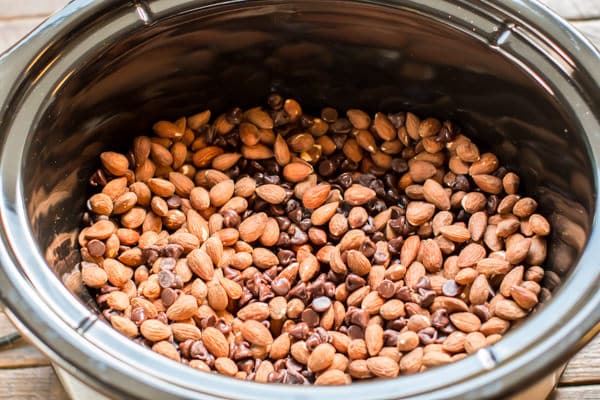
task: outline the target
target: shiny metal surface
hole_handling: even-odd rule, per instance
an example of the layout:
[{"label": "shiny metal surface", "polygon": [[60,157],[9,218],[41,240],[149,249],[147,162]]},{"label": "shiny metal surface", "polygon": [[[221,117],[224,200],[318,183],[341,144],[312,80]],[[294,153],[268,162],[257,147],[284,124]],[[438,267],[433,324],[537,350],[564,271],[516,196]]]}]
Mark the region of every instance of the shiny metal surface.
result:
[{"label": "shiny metal surface", "polygon": [[[482,399],[508,394],[556,369],[600,318],[597,215],[598,162],[600,155],[600,57],[585,40],[537,3],[522,0],[509,2],[427,1],[268,0],[240,1],[160,0],[135,2],[75,0],[0,59],[0,222],[2,226],[0,248],[0,297],[34,340],[61,368],[89,385],[113,396],[148,398],[208,398],[275,399],[283,396],[320,399],[348,396],[364,399],[408,397]],[[407,110],[456,119],[487,149],[493,150],[511,167],[521,172],[526,190],[541,199],[541,205],[554,224],[544,299],[548,300],[535,314],[496,345],[458,363],[411,376],[335,388],[289,387],[256,384],[200,373],[142,349],[112,330],[89,309],[95,307],[80,283],[77,269],[76,234],[85,197],[86,181],[97,162],[97,155],[109,146],[122,145],[158,118],[174,118],[209,106],[217,112],[233,103],[248,105],[263,101],[270,90],[293,95],[309,106],[362,107],[366,109]]]}]

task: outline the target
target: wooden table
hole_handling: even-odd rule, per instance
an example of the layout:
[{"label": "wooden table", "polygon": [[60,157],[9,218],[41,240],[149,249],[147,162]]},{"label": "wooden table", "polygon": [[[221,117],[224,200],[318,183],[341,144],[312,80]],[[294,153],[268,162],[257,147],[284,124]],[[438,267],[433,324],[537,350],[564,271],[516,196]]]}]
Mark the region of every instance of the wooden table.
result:
[{"label": "wooden table", "polygon": [[[0,351],[0,399],[26,399],[57,400],[68,399],[47,358],[22,338]],[[551,396],[550,400],[591,399],[600,399],[600,335],[573,357],[562,376],[559,387]],[[0,53],[17,41],[41,22],[48,15],[66,4],[68,0],[0,0]],[[600,0],[544,0],[544,2],[569,21],[600,47]],[[0,313],[0,336],[15,330],[4,314]]]}]

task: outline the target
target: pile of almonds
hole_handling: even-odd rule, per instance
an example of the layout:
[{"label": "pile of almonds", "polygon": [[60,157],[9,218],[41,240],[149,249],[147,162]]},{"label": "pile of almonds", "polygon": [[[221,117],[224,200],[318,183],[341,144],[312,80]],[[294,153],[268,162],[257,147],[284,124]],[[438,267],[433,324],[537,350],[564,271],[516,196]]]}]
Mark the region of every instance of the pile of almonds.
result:
[{"label": "pile of almonds", "polygon": [[538,302],[550,225],[544,216],[536,213],[536,200],[518,195],[519,176],[501,166],[494,153],[482,153],[454,123],[405,113],[371,115],[353,108],[341,116],[331,107],[324,108],[318,117],[304,114],[298,101],[272,94],[265,108],[232,109],[210,122],[210,110],[172,122],[160,121],[153,126],[154,136],[137,136],[128,153],[105,152],[100,155],[102,165],[89,180],[97,193],[89,198],[80,236],[82,280],[95,296],[105,318],[121,333],[160,354],[203,371],[214,371],[241,379],[263,382],[345,384],[355,380],[408,374],[461,359],[499,340],[515,321],[524,318]]}]

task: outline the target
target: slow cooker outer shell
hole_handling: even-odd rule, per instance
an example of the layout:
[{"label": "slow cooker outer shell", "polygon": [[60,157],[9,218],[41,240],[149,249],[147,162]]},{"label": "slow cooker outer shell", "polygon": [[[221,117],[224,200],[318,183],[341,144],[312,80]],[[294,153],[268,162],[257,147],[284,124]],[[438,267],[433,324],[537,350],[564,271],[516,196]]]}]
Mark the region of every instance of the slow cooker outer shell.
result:
[{"label": "slow cooker outer shell", "polygon": [[[441,1],[434,8],[425,1],[294,1],[215,2],[158,0],[153,2],[75,1],[45,23],[0,60],[0,130],[2,137],[0,176],[2,238],[0,282],[2,299],[44,352],[73,375],[112,396],[148,398],[254,398],[356,396],[360,398],[393,398],[411,395],[430,398],[485,398],[506,394],[552,370],[582,343],[581,339],[599,319],[597,284],[597,234],[591,221],[596,214],[599,92],[598,54],[576,33],[537,3],[516,0],[508,5],[487,2]],[[99,321],[84,304],[94,307],[72,270],[76,262],[75,235],[86,181],[98,153],[114,140],[121,145],[155,119],[189,113],[207,105],[221,111],[232,97],[246,106],[263,100],[270,88],[294,95],[311,107],[329,103],[341,108],[358,105],[367,109],[404,109],[458,119],[466,129],[523,175],[530,193],[540,197],[545,210],[553,213],[555,228],[551,250],[549,290],[565,279],[553,300],[501,342],[459,363],[409,377],[336,388],[305,388],[261,385],[198,373],[140,348]],[[54,273],[83,301],[76,302]],[[568,269],[580,258],[573,272]]]}]

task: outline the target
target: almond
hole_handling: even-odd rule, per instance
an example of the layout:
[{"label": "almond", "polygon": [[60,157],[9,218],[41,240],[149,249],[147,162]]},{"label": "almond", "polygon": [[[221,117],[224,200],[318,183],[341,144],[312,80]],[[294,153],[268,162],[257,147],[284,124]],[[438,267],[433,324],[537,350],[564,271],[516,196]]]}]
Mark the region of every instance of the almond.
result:
[{"label": "almond", "polygon": [[156,135],[162,138],[173,139],[177,139],[182,137],[184,133],[184,129],[180,129],[177,125],[171,122],[167,121],[159,121],[152,126],[153,130]]},{"label": "almond", "polygon": [[497,177],[492,175],[482,174],[472,175],[472,178],[476,185],[484,192],[494,194],[499,194],[503,191],[502,183],[501,179]]},{"label": "almond", "polygon": [[469,218],[468,227],[469,232],[471,237],[471,240],[476,241],[480,241],[485,233],[487,226],[487,215],[484,211],[480,211],[475,213]]},{"label": "almond", "polygon": [[240,331],[244,339],[253,344],[259,346],[268,346],[273,343],[273,339],[270,331],[260,322],[253,320],[246,320],[240,327]]},{"label": "almond", "polygon": [[329,195],[331,188],[330,184],[319,184],[307,189],[304,193],[302,197],[303,207],[310,209],[315,209],[321,206],[327,199]]},{"label": "almond", "polygon": [[368,324],[365,330],[365,340],[367,348],[369,355],[374,356],[378,355],[384,345],[384,332],[382,327],[378,324]]},{"label": "almond", "polygon": [[535,211],[537,207],[537,202],[533,199],[528,197],[524,197],[516,202],[513,208],[513,214],[518,217],[523,218],[527,218],[531,216]]},{"label": "almond", "polygon": [[315,276],[319,271],[320,266],[318,261],[315,256],[305,251],[303,252],[299,252],[298,255],[299,264],[298,273],[300,280],[304,282],[307,282]]},{"label": "almond", "polygon": [[430,306],[431,311],[435,311],[439,309],[446,309],[449,313],[456,312],[464,312],[468,311],[468,307],[464,301],[460,299],[451,297],[443,296],[437,296],[434,300],[433,304]]},{"label": "almond", "polygon": [[503,177],[502,182],[504,190],[509,194],[515,194],[517,193],[520,182],[520,178],[515,174],[516,173],[510,172]]},{"label": "almond", "polygon": [[501,300],[496,303],[494,310],[495,315],[505,320],[511,321],[523,318],[527,315],[527,312],[517,305],[514,301],[505,299],[506,300]]},{"label": "almond", "polygon": [[99,220],[92,225],[92,226],[87,228],[84,235],[86,239],[95,239],[104,240],[111,236],[116,230],[116,226],[112,221],[108,220]]},{"label": "almond", "polygon": [[338,202],[332,202],[323,205],[314,210],[311,216],[311,223],[315,226],[321,226],[329,222],[331,218],[337,211],[339,204]]},{"label": "almond", "polygon": [[235,188],[235,183],[230,179],[223,181],[218,183],[211,188],[209,192],[210,201],[212,206],[218,207],[222,206],[230,200],[233,195]]},{"label": "almond", "polygon": [[206,348],[211,354],[217,358],[220,357],[228,357],[229,353],[229,344],[227,340],[223,334],[217,329],[213,327],[208,327],[203,329],[202,334],[202,340]]},{"label": "almond", "polygon": [[539,214],[532,214],[529,218],[529,224],[531,229],[533,233],[542,236],[546,236],[550,234],[550,225],[545,217]]},{"label": "almond", "polygon": [[442,266],[443,260],[442,253],[436,241],[428,239],[421,242],[419,251],[421,256],[421,261],[423,265],[427,271],[432,273],[440,271]]},{"label": "almond", "polygon": [[263,144],[259,144],[252,146],[243,145],[241,149],[242,156],[247,159],[252,160],[263,160],[271,158],[274,156],[273,152],[270,148]]},{"label": "almond", "polygon": [[195,152],[192,158],[192,161],[195,166],[200,168],[204,167],[208,167],[212,162],[214,158],[224,153],[223,149],[217,146],[209,146],[199,150]]},{"label": "almond", "polygon": [[108,277],[106,271],[95,264],[90,265],[82,267],[81,275],[83,282],[88,286],[94,288],[100,288],[106,284]]},{"label": "almond", "polygon": [[194,316],[196,312],[198,307],[197,303],[196,298],[190,295],[182,295],[177,298],[177,300],[167,309],[166,314],[169,319],[175,321],[180,321],[188,319]]},{"label": "almond", "polygon": [[129,166],[129,162],[127,158],[123,155],[119,153],[109,151],[101,153],[100,157],[102,164],[107,171],[111,174],[115,176],[123,176],[127,171]]},{"label": "almond", "polygon": [[268,217],[264,212],[253,214],[249,216],[249,217],[242,221],[238,228],[240,238],[246,242],[251,243],[257,240],[264,232],[264,231]]},{"label": "almond", "polygon": [[432,367],[441,365],[446,364],[452,361],[451,356],[446,353],[442,351],[430,351],[423,354],[423,365],[427,367]]},{"label": "almond", "polygon": [[250,319],[258,321],[262,321],[267,319],[270,315],[270,311],[269,307],[266,303],[260,302],[255,302],[247,305],[240,309],[237,313],[237,317],[244,321]]},{"label": "almond", "polygon": [[471,243],[464,248],[459,254],[458,259],[458,266],[461,268],[469,267],[475,265],[486,256],[486,251],[484,247],[476,243]]},{"label": "almond", "polygon": [[229,297],[227,292],[223,286],[218,279],[207,282],[207,296],[208,304],[213,310],[217,311],[221,311],[226,309],[228,305],[229,301]]},{"label": "almond", "polygon": [[381,306],[385,303],[385,299],[384,299],[375,291],[371,292],[368,292],[366,296],[363,299],[361,303],[361,307],[367,314],[372,315],[379,313]]},{"label": "almond", "polygon": [[183,252],[186,254],[193,250],[198,248],[200,246],[200,242],[198,238],[194,234],[185,232],[176,232],[169,236],[168,242],[172,244],[177,244],[183,247]]},{"label": "almond", "polygon": [[490,174],[498,168],[499,164],[499,160],[494,154],[490,153],[485,153],[481,155],[480,159],[476,161],[470,166],[469,171],[469,175]]},{"label": "almond", "polygon": [[244,118],[248,121],[262,129],[272,129],[274,125],[273,126],[273,121],[270,115],[259,107],[255,107],[246,111],[244,114]]},{"label": "almond", "polygon": [[313,173],[313,169],[311,165],[304,162],[297,162],[292,162],[286,165],[283,170],[283,175],[285,179],[293,183],[300,182],[307,178],[311,174]]},{"label": "almond", "polygon": [[280,166],[284,166],[291,162],[291,154],[288,147],[287,143],[279,133],[276,137],[273,149],[274,156],[277,162]]},{"label": "almond", "polygon": [[127,267],[120,262],[113,259],[108,258],[103,261],[103,267],[107,275],[107,279],[113,286],[120,287],[124,285],[130,280],[133,275],[133,271],[131,268]]},{"label": "almond", "polygon": [[273,204],[279,204],[285,201],[287,195],[286,191],[282,186],[273,184],[266,184],[256,187],[256,192],[257,195],[268,203]]},{"label": "almond", "polygon": [[374,199],[376,196],[376,192],[369,188],[359,184],[352,184],[344,193],[344,199],[348,204],[352,206],[356,206],[363,205]]},{"label": "almond", "polygon": [[467,335],[460,331],[455,331],[450,334],[442,344],[442,349],[447,352],[452,353],[459,353],[464,351],[464,347],[465,341]]},{"label": "almond", "polygon": [[158,196],[166,198],[172,196],[175,192],[175,187],[172,183],[167,180],[159,178],[151,178],[147,183],[148,186],[152,193],[156,194]]},{"label": "almond", "polygon": [[469,299],[472,304],[483,304],[488,299],[489,293],[489,283],[484,274],[479,274],[472,283],[469,293]]},{"label": "almond", "polygon": [[[114,200],[124,193],[125,193],[127,189],[128,179],[125,177],[121,177],[112,180],[107,183],[102,190],[102,193],[110,197],[111,200]],[[151,162],[150,160],[146,163]]]},{"label": "almond", "polygon": [[329,386],[338,385],[346,385],[351,383],[351,379],[349,375],[345,374],[343,371],[336,369],[332,369],[324,372],[317,377],[315,381],[315,385],[331,385]]},{"label": "almond", "polygon": [[182,342],[189,339],[194,340],[201,340],[201,333],[200,329],[193,325],[188,323],[172,323],[170,325],[175,341]]},{"label": "almond", "polygon": [[158,342],[162,340],[166,340],[170,338],[171,334],[171,330],[169,326],[155,319],[148,319],[143,322],[140,326],[140,331],[143,337],[152,342]]},{"label": "almond", "polygon": [[512,234],[506,241],[506,260],[514,265],[519,264],[524,261],[529,251],[532,242],[530,238],[525,238],[519,234]]},{"label": "almond", "polygon": [[349,250],[347,253],[347,264],[351,272],[352,272],[360,276],[368,275],[371,270],[371,264],[366,256],[360,252],[356,250]]},{"label": "almond", "polygon": [[513,286],[510,291],[510,295],[517,304],[524,309],[528,310],[534,307],[538,302],[537,295],[533,292],[520,286]]},{"label": "almond", "polygon": [[351,124],[357,129],[368,129],[370,125],[372,119],[364,111],[356,109],[349,109],[346,114]]},{"label": "almond", "polygon": [[369,371],[374,375],[378,377],[395,377],[398,375],[400,368],[397,362],[387,357],[380,357],[372,357],[367,360],[367,367]]},{"label": "almond", "polygon": [[310,355],[308,359],[307,366],[310,371],[314,372],[318,372],[322,371],[326,369],[332,364],[334,356],[336,352],[335,348],[331,344],[327,343],[322,343],[317,346]]},{"label": "almond", "polygon": [[271,251],[265,248],[257,247],[252,251],[252,256],[254,265],[259,268],[264,269],[270,268],[279,264],[279,260],[275,254]]},{"label": "almond", "polygon": [[377,135],[383,140],[390,141],[396,139],[396,129],[387,117],[383,113],[379,112],[375,114],[373,124],[373,128]]},{"label": "almond", "polygon": [[511,267],[510,263],[506,260],[493,258],[483,258],[477,261],[477,272],[486,275],[486,276],[501,275],[508,273],[510,271]]},{"label": "almond", "polygon": [[198,249],[193,249],[187,256],[187,262],[189,267],[192,271],[195,274],[205,281],[208,281],[212,279],[214,275],[214,268],[213,263],[211,259],[205,251]]},{"label": "almond", "polygon": [[444,226],[439,229],[441,235],[446,238],[456,243],[463,243],[471,239],[471,235],[468,229],[464,225],[458,224]]},{"label": "almond", "polygon": [[472,332],[479,330],[481,323],[480,319],[475,315],[471,313],[467,312],[458,312],[452,314],[449,316],[450,320],[455,327],[462,331],[467,333]]},{"label": "almond", "polygon": [[289,353],[291,345],[291,341],[289,335],[285,333],[283,333],[276,338],[273,342],[270,348],[269,353],[270,358],[277,360],[285,358]]},{"label": "almond", "polygon": [[244,177],[240,179],[235,183],[234,195],[238,196],[245,197],[249,197],[255,193],[256,183],[254,179],[250,177]]},{"label": "almond", "polygon": [[138,336],[138,328],[133,321],[128,318],[116,315],[113,315],[110,320],[111,325],[118,331],[124,335],[130,338],[134,338]]},{"label": "almond", "polygon": [[412,201],[408,203],[406,211],[406,218],[409,223],[414,226],[419,226],[430,220],[432,218],[435,211],[435,206],[429,203],[417,201]]},{"label": "almond", "polygon": [[425,199],[429,202],[434,204],[438,209],[443,210],[450,210],[450,197],[448,193],[438,182],[432,179],[427,179],[423,186],[423,194]]},{"label": "almond", "polygon": [[177,195],[185,197],[189,197],[190,193],[194,187],[194,182],[184,174],[176,172],[169,172],[169,181],[174,185],[175,191]]},{"label": "almond", "polygon": [[404,316],[405,312],[404,304],[401,300],[397,299],[390,299],[385,302],[380,308],[379,312],[382,317],[387,320],[394,320]]},{"label": "almond", "polygon": [[240,299],[243,293],[243,288],[239,283],[227,278],[223,277],[219,279],[219,282],[223,288],[226,294],[230,299],[235,300]]},{"label": "almond", "polygon": [[427,161],[417,160],[412,160],[409,163],[409,173],[411,178],[413,182],[420,183],[425,181],[429,178],[433,177],[437,171],[435,166],[431,163]]},{"label": "almond", "polygon": [[110,215],[113,211],[113,200],[107,194],[101,193],[97,193],[90,197],[89,202],[89,206],[91,211],[97,214],[104,215]]}]

